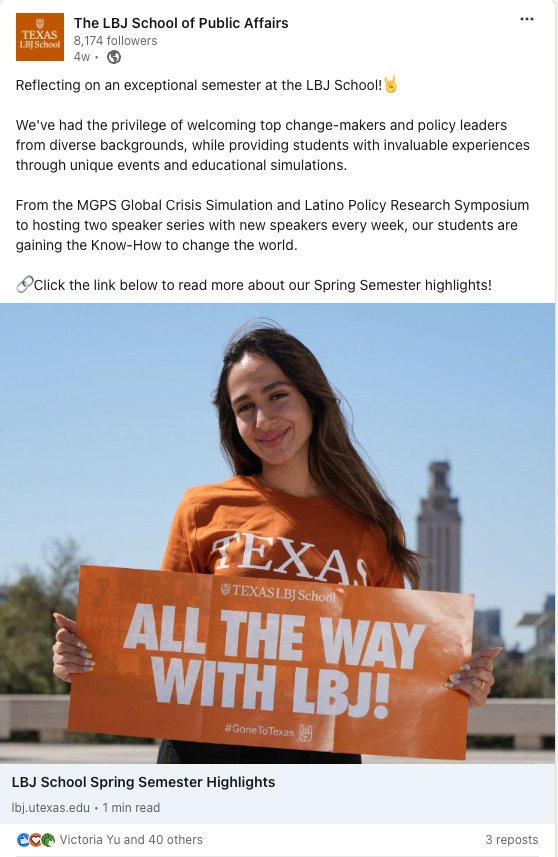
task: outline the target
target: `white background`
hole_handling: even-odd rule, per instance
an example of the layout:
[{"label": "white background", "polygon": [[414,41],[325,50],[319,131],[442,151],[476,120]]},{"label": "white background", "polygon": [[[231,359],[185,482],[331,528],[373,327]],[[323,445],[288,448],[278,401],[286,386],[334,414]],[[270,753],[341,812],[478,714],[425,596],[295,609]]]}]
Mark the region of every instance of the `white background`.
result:
[{"label": "white background", "polygon": [[[0,797],[4,818],[27,829],[32,823],[69,826],[78,819],[68,814],[48,813],[37,815],[15,812],[14,802],[24,805],[86,803],[90,811],[79,818],[84,827],[95,828],[100,821],[152,824],[192,823],[333,824],[337,823],[462,825],[478,823],[490,827],[505,823],[539,825],[552,823],[554,810],[553,765],[397,763],[391,764],[353,766],[251,765],[189,765],[174,767],[166,765],[5,765],[0,768]],[[265,788],[207,788],[205,777],[274,778],[276,786]],[[201,787],[138,787],[141,776],[149,778],[204,777]],[[133,779],[133,787],[93,787],[93,777]],[[105,813],[103,803],[132,804],[132,812],[125,815]],[[162,806],[159,814],[135,814],[134,805],[159,802]],[[58,777],[75,780],[85,776],[88,783],[78,787],[57,787]],[[37,778],[35,787],[25,787],[20,777]],[[56,782],[48,786],[42,786],[41,777],[53,778]]]},{"label": "white background", "polygon": [[[413,2],[321,4],[266,6],[265,15],[289,19],[288,30],[199,30],[131,29],[132,16],[188,19],[208,13],[203,7],[130,3],[95,6],[94,17],[129,17],[127,30],[79,30],[80,34],[157,37],[158,46],[121,47],[122,62],[110,66],[104,48],[73,48],[75,5],[59,3],[55,9],[66,12],[66,62],[14,62],[14,0],[6,0],[0,8],[2,101],[5,107],[0,154],[6,170],[0,217],[4,266],[3,301],[133,300],[414,301],[553,301],[553,77],[553,4],[549,2]],[[231,119],[395,120],[507,121],[507,131],[401,132],[299,134],[279,132],[276,139],[420,139],[529,141],[529,152],[382,152],[242,153],[224,158],[344,160],[347,170],[340,172],[193,172],[31,173],[15,172],[16,118],[59,119]],[[14,232],[15,199],[50,201],[54,197],[75,201],[82,198],[133,199],[193,199],[336,200],[528,200],[530,211],[464,215],[454,211],[409,213],[277,212],[231,214],[235,220],[356,220],[405,218],[409,232],[283,232],[278,238],[294,238],[294,252],[101,252],[14,252],[16,239],[90,239],[91,233]],[[218,93],[88,93],[14,92],[16,79],[112,80],[302,80],[302,92]],[[28,273],[36,278],[62,279],[133,281],[243,281],[243,293],[161,292],[70,293],[29,290],[23,297],[15,292],[15,285]],[[491,291],[465,293],[407,292],[288,292],[288,282],[362,280],[492,280]],[[412,232],[412,221],[479,219],[518,221],[516,232]],[[212,159],[215,153],[196,154],[189,148],[185,155],[158,153],[23,153],[29,160],[108,158],[119,160]],[[397,92],[306,92],[306,80],[380,80],[396,75]],[[110,227],[100,240],[160,240],[262,238],[256,233],[143,233],[110,234]],[[107,220],[209,220],[228,215],[200,212],[136,214],[116,211]],[[45,139],[140,139],[143,135],[55,131]],[[247,283],[254,280],[286,283],[284,291],[247,293]],[[28,215],[43,220],[85,220],[85,213],[51,211]],[[258,4],[236,4],[233,15],[241,20],[263,13]],[[228,140],[227,132],[184,132],[184,142],[203,137]],[[272,132],[232,132],[231,139],[268,139]],[[231,5],[211,4],[211,16],[230,16]],[[174,132],[144,133],[145,140],[181,137]],[[92,54],[89,63],[73,60],[76,51]],[[33,5],[18,3],[18,11],[33,10]],[[519,20],[528,11],[534,22]],[[266,230],[263,239],[277,238]]]},{"label": "white background", "polygon": [[[39,826],[32,831],[24,826],[5,825],[5,854],[15,857],[31,851],[22,849],[15,843],[19,832],[49,832],[55,836],[55,844],[48,851],[40,846],[42,854],[82,855],[86,857],[161,855],[168,857],[175,855],[230,855],[234,857],[259,857],[264,853],[273,857],[295,856],[316,857],[366,857],[370,855],[390,857],[412,854],[418,857],[445,857],[449,854],[459,857],[500,857],[504,855],[534,857],[551,857],[554,853],[553,825],[535,825],[513,824],[487,826],[472,824],[459,830],[453,825],[409,825],[367,824],[351,825],[335,824],[321,825],[201,824],[194,821],[180,825],[107,825],[102,832],[103,844],[62,844],[61,835],[99,836],[100,831],[93,826],[63,825]],[[521,846],[496,844],[497,837],[538,837],[538,844]],[[168,844],[167,839],[178,835],[203,837],[203,845]],[[145,837],[145,844],[124,844],[124,836]],[[163,845],[149,844],[149,837],[163,836]],[[107,838],[109,834],[120,838],[120,844],[110,845]],[[493,836],[493,845],[485,845],[488,832]]]},{"label": "white background", "polygon": [[[121,48],[122,63],[110,67],[104,48],[87,63],[74,61],[72,15],[86,13],[85,6],[59,1],[51,9],[66,12],[66,62],[15,64],[15,11],[36,11],[36,4],[6,0],[0,6],[0,97],[2,102],[0,232],[3,302],[79,301],[357,301],[544,302],[553,301],[554,75],[554,5],[550,2],[422,2],[269,4],[211,4],[211,16],[273,15],[290,20],[288,30],[115,30],[112,35],[157,37],[158,47]],[[204,854],[373,854],[546,855],[554,852],[550,826],[553,798],[550,766],[507,766],[492,770],[490,766],[374,766],[344,774],[337,769],[291,771],[303,796],[289,787],[254,814],[255,798],[244,793],[219,793],[220,815],[213,802],[183,811],[188,833],[205,836]],[[15,170],[16,119],[252,119],[481,120],[507,121],[508,131],[464,134],[378,134],[380,140],[437,137],[529,141],[530,152],[361,154],[314,153],[303,157],[345,161],[344,172],[184,173],[22,173]],[[15,199],[51,201],[54,197],[75,202],[78,198],[135,199],[285,199],[528,200],[530,212],[500,216],[518,222],[518,232],[426,233],[292,233],[299,251],[288,253],[37,253],[15,253],[16,239],[88,239],[86,233],[15,233]],[[309,293],[276,292],[215,295],[202,292],[113,293],[15,292],[16,284],[27,274],[48,279],[183,280],[278,281],[387,279],[492,279],[492,291],[437,295],[433,292]],[[333,92],[196,94],[16,93],[15,79],[116,80],[154,79],[243,80],[381,80],[397,75],[397,92]],[[91,16],[189,17],[208,13],[205,7],[172,3],[123,2],[91,6]],[[22,830],[49,828],[52,833],[97,832],[95,824],[63,825],[38,817],[2,827],[3,853],[21,854],[15,838]],[[487,831],[494,835],[540,835],[539,847],[483,847]],[[265,219],[346,219],[347,213],[266,213]],[[311,809],[326,826],[258,826],[255,822],[298,821]],[[85,220],[84,214],[51,211],[32,215],[42,220]],[[5,819],[9,804],[20,797],[3,776],[2,808]],[[406,220],[458,219],[464,215],[448,212],[405,216]],[[167,218],[207,220],[211,215],[203,211]],[[228,826],[203,828],[210,819],[214,822],[238,822],[233,833]],[[37,152],[25,158],[43,160],[67,156]],[[115,160],[144,160],[151,155],[114,155]],[[103,852],[72,846],[65,853],[95,854]],[[164,826],[162,833],[184,832],[184,825]],[[75,134],[56,132],[47,138],[78,139]],[[47,768],[25,766],[26,775],[41,774]],[[210,237],[208,231],[183,235],[180,239]],[[142,219],[117,211],[109,219]],[[137,835],[145,831],[138,822],[125,831]],[[140,853],[186,853],[182,849],[146,851]],[[260,215],[232,215],[232,219],[263,219]],[[245,161],[271,155],[238,154]],[[125,236],[129,240],[150,238],[137,232]],[[338,133],[303,137],[339,139]],[[85,132],[82,138],[116,137]],[[226,774],[248,775],[245,767]],[[270,136],[258,131],[245,139]],[[140,852],[118,848],[119,855]],[[235,231],[229,239],[248,236]],[[519,21],[528,13],[534,22]]]}]

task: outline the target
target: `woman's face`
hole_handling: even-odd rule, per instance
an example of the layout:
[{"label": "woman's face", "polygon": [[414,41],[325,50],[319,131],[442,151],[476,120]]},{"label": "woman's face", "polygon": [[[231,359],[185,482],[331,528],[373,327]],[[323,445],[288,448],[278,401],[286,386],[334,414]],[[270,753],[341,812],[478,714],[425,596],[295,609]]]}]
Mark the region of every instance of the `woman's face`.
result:
[{"label": "woman's face", "polygon": [[306,399],[270,358],[247,353],[233,367],[229,375],[228,392],[239,432],[246,445],[266,464],[273,466],[298,463],[302,466],[307,467],[309,442],[313,427],[312,413]]}]

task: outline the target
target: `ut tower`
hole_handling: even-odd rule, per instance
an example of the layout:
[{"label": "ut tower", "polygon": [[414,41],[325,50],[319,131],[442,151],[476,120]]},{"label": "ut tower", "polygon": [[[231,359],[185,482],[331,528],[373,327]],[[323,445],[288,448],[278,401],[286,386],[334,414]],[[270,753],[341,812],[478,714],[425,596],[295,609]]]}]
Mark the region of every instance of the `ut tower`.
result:
[{"label": "ut tower", "polygon": [[420,511],[418,517],[418,551],[430,560],[421,562],[421,589],[435,591],[459,593],[461,584],[460,563],[461,516],[458,510],[458,498],[452,498],[448,480],[450,465],[446,462],[434,462],[429,465],[430,477],[428,496],[420,501]]}]

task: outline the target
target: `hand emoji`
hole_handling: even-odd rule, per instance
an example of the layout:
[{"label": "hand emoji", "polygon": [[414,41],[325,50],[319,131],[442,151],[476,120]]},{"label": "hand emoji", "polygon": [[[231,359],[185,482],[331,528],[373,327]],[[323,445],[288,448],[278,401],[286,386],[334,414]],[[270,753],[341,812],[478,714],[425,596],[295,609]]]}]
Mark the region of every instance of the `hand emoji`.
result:
[{"label": "hand emoji", "polygon": [[386,85],[386,89],[388,93],[392,93],[396,91],[396,76],[394,74],[393,79],[394,80],[389,80],[386,76],[385,81]]}]

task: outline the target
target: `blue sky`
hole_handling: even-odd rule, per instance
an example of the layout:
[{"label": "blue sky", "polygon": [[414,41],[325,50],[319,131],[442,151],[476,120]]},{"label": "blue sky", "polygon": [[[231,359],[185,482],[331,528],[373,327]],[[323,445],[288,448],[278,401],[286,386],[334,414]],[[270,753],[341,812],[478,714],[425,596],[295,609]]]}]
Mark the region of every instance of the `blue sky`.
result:
[{"label": "blue sky", "polygon": [[74,537],[82,543],[84,554],[95,563],[148,568],[159,567],[174,510],[187,487],[229,477],[219,451],[216,419],[210,400],[217,379],[223,347],[234,329],[252,317],[268,317],[285,326],[315,352],[330,379],[351,405],[356,436],[400,514],[411,546],[416,546],[416,513],[427,488],[429,461],[442,459],[451,461],[451,485],[463,515],[462,591],[476,593],[478,608],[501,607],[505,642],[530,646],[533,632],[513,628],[514,619],[525,610],[538,611],[546,593],[554,591],[554,313],[551,305],[265,305],[154,305],[3,305],[0,321],[5,415],[1,431],[6,460],[2,469],[4,521],[0,581],[14,581],[19,564],[41,565],[43,547],[54,538]]}]

